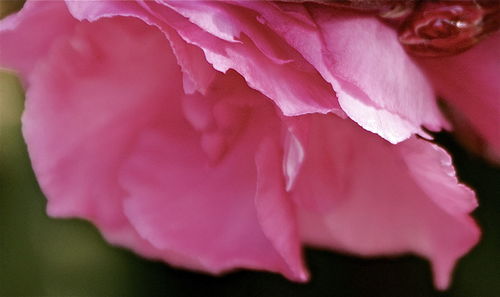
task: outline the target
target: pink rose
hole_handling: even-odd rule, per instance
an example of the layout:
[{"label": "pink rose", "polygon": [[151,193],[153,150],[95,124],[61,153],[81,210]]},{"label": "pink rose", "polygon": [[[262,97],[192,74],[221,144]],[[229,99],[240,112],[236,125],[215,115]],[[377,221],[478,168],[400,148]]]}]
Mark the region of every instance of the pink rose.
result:
[{"label": "pink rose", "polygon": [[[498,123],[498,106],[487,107],[498,93],[492,65],[488,72],[477,69],[477,56],[494,59],[492,44],[498,47],[498,36],[449,61],[423,61],[429,76],[404,51],[394,30],[375,17],[312,5],[246,1],[178,1],[69,1],[65,2],[29,1],[20,12],[0,22],[1,65],[17,70],[26,85],[27,99],[23,130],[38,180],[48,199],[48,213],[55,217],[78,217],[92,220],[109,242],[129,248],[145,256],[179,266],[217,274],[236,268],[262,269],[281,273],[292,280],[305,281],[309,277],[301,256],[302,244],[324,247],[365,256],[393,255],[415,253],[431,260],[437,288],[447,288],[454,263],[477,242],[480,231],[469,214],[477,206],[473,191],[458,183],[448,154],[436,145],[415,135],[430,139],[423,127],[434,132],[449,126],[436,106],[435,89],[458,107],[493,146],[498,145],[491,123]],[[450,84],[458,70],[467,79],[462,85]],[[475,96],[475,107],[470,107],[470,96]]]}]

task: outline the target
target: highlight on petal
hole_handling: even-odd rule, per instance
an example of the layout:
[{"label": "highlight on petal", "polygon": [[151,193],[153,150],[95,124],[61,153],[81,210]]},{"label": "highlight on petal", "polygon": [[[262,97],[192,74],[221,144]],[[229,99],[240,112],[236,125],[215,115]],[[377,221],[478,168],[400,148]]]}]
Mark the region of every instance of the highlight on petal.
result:
[{"label": "highlight on petal", "polygon": [[378,134],[392,143],[397,143],[409,138],[414,134],[429,137],[420,126],[436,131],[448,125],[439,112],[432,88],[422,72],[400,45],[393,29],[383,24],[376,18],[333,9],[304,4],[292,4],[276,5],[251,1],[243,1],[238,3],[252,9],[259,13],[263,21],[318,70],[322,77],[331,84],[339,100],[340,105],[350,118],[367,130]]},{"label": "highlight on petal", "polygon": [[295,269],[294,273],[299,281],[304,281],[308,279],[307,272],[304,270],[300,255],[301,254],[300,247],[294,243],[299,242],[299,237],[293,205],[289,199],[288,194],[285,190],[285,182],[281,173],[282,168],[280,160],[283,156],[279,144],[269,139],[265,139],[261,144],[256,155],[257,171],[257,181],[256,206],[258,211],[260,224],[261,223],[264,231],[272,242],[278,252],[282,253],[283,258],[289,261],[288,264],[291,268]]},{"label": "highlight on petal", "polygon": [[[500,34],[498,33],[482,42],[475,47],[459,55],[437,59],[420,59],[419,61],[433,82],[440,96],[450,104],[450,108],[461,115],[460,120],[467,122],[455,127],[458,129],[468,125],[479,134],[486,142],[488,148],[486,154],[496,160],[500,160],[500,106],[499,102],[500,96],[500,51]],[[471,131],[463,131],[466,133]]]},{"label": "highlight on petal", "polygon": [[432,262],[436,286],[444,290],[449,284],[451,271],[457,259],[463,256],[479,239],[479,230],[469,215],[476,205],[473,191],[458,183],[448,155],[440,148],[424,140],[412,138],[397,145],[388,144],[374,135],[361,130],[347,120],[317,116],[311,116],[309,137],[305,146],[306,157],[291,193],[296,203],[303,238],[308,243],[365,256],[395,255],[405,253],[413,253],[426,257]]}]

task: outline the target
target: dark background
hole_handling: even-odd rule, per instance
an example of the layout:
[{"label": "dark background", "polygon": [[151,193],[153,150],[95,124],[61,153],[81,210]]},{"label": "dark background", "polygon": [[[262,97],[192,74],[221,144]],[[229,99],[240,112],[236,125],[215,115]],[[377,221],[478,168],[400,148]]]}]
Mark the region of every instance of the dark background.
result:
[{"label": "dark background", "polygon": [[[500,169],[467,152],[448,134],[437,134],[437,141],[452,153],[460,179],[476,190],[481,206],[473,213],[483,230],[483,239],[475,248],[458,263],[451,288],[445,292],[434,291],[429,264],[425,260],[411,256],[395,258],[363,259],[321,250],[306,249],[305,256],[313,278],[308,284],[295,284],[278,275],[263,272],[241,271],[217,277],[172,268],[163,263],[145,260],[125,250],[108,245],[92,225],[81,220],[56,220],[48,218],[45,213],[45,200],[34,178],[20,130],[20,118],[23,102],[23,92],[14,76],[0,72],[0,296],[235,296],[379,296],[388,297],[439,296],[500,297]],[[19,7],[19,1],[0,0],[0,17]]]}]

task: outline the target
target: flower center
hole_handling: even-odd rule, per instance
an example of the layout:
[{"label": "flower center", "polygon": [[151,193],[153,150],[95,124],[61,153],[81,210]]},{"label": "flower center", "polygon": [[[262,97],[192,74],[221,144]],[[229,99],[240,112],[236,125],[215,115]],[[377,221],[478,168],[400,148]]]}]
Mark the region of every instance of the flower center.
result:
[{"label": "flower center", "polygon": [[473,0],[465,1],[426,1],[419,4],[408,18],[404,22],[400,28],[399,33],[399,40],[411,54],[420,56],[435,57],[451,55],[460,53],[472,47],[487,36],[496,31],[500,28],[500,1],[494,1],[486,0],[482,2]]},{"label": "flower center", "polygon": [[438,57],[458,54],[471,48],[484,38],[500,29],[500,0],[370,0],[287,0],[291,2],[314,2],[344,9],[350,9],[375,14],[399,26],[399,40],[409,53],[417,56]]}]

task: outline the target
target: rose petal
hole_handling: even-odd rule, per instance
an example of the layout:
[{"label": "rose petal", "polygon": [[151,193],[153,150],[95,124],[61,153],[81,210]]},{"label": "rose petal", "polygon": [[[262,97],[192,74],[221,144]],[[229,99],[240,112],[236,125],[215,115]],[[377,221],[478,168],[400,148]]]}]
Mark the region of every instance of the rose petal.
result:
[{"label": "rose petal", "polygon": [[205,94],[210,85],[216,76],[216,72],[206,60],[202,51],[197,47],[187,43],[173,30],[168,30],[168,28],[162,27],[162,28],[170,42],[171,46],[184,75],[183,79],[184,83],[184,92],[191,95],[197,91],[203,94]]},{"label": "rose petal", "polygon": [[[76,22],[70,15],[65,7],[64,3],[57,2],[28,1],[20,12],[9,16],[0,21],[0,66],[13,69],[19,72],[24,83],[28,83],[29,76],[36,64],[46,56],[50,49],[57,40],[65,38],[72,32]],[[43,22],[43,26],[38,25]]]},{"label": "rose petal", "polygon": [[257,171],[257,182],[256,205],[260,224],[263,226],[263,230],[271,241],[276,249],[287,262],[290,268],[294,270],[294,274],[297,280],[304,281],[308,279],[308,275],[303,266],[299,242],[299,237],[294,210],[294,208],[285,191],[285,187],[280,159],[282,158],[282,153],[278,144],[269,139],[265,139],[262,143],[258,150],[256,157]]},{"label": "rose petal", "polygon": [[[238,42],[232,42],[219,38],[223,36],[227,38],[228,32],[239,32],[239,30],[226,29],[234,23],[224,23],[224,31],[219,34],[213,35],[207,32],[216,30],[222,26],[214,26],[213,17],[203,18],[197,22],[202,25],[205,19],[208,23],[200,28],[178,13],[162,5],[151,2],[142,2],[142,10],[132,4],[115,4],[108,2],[103,3],[99,6],[86,2],[77,2],[69,1],[68,4],[76,18],[92,20],[100,16],[119,15],[135,16],[162,28],[168,25],[175,29],[186,42],[198,46],[204,51],[206,59],[219,71],[224,72],[233,69],[242,74],[249,86],[260,91],[276,103],[286,115],[293,115],[316,112],[324,113],[333,112],[341,114],[335,95],[327,83],[322,80],[316,70],[302,61],[295,63],[277,63],[275,59],[271,59],[264,53],[256,46],[250,36],[241,36]],[[280,37],[269,30],[265,40],[271,44],[280,43]],[[242,13],[230,15],[234,21]],[[300,56],[291,49],[293,56],[299,60]],[[255,18],[254,23],[265,29]],[[222,4],[215,2],[206,7]],[[196,10],[196,17],[201,11]],[[211,10],[205,13],[211,14]],[[258,44],[264,44],[261,40]]]},{"label": "rose petal", "polygon": [[469,214],[477,205],[472,191],[458,183],[448,155],[440,148],[423,140],[413,138],[395,146],[384,142],[375,136],[359,129],[349,121],[323,117],[311,117],[310,135],[305,150],[306,156],[292,193],[296,202],[304,239],[311,244],[328,247],[366,256],[391,255],[412,252],[432,260],[436,286],[442,290],[449,285],[451,271],[457,259],[464,255],[478,241],[479,231]]},{"label": "rose petal", "polygon": [[[259,26],[259,30],[248,30],[238,38],[238,42],[228,42],[205,33],[214,30],[218,27],[211,26],[212,23],[204,25],[199,23],[203,30],[184,19],[173,16],[161,6],[149,5],[156,11],[160,11],[164,20],[176,29],[186,41],[196,45],[203,49],[207,59],[217,70],[225,72],[229,69],[233,69],[240,73],[251,87],[257,89],[274,101],[286,115],[294,115],[315,112],[323,113],[332,112],[339,113],[338,103],[335,99],[335,95],[328,86],[319,76],[315,69],[303,61],[301,57],[292,49],[287,50],[292,56],[291,63],[276,63],[276,59],[270,59],[267,50],[263,53],[257,45],[265,43],[260,39],[266,38],[267,44],[280,44],[280,37],[272,33],[259,23],[257,19],[253,19],[254,26]],[[235,26],[239,19],[245,17],[247,12],[233,11],[227,8],[226,13],[232,18],[221,27]],[[264,36],[254,37],[251,33],[257,31],[269,32]],[[189,10],[182,10],[181,12],[189,15]],[[211,6],[224,4],[212,2]],[[287,57],[280,60],[291,60]],[[219,21],[223,22],[224,18]]]},{"label": "rose petal", "polygon": [[[74,35],[54,46],[46,59],[42,61],[33,73],[31,85],[27,93],[26,111],[23,117],[23,131],[38,180],[48,199],[48,214],[58,217],[82,217],[95,223],[110,242],[129,247],[148,257],[160,258],[173,253],[156,249],[138,235],[123,214],[121,199],[124,193],[117,180],[117,173],[139,131],[150,123],[159,109],[163,108],[169,96],[180,96],[180,82],[175,59],[161,34],[136,21],[112,19],[91,24],[83,23],[78,25]],[[195,268],[194,260],[174,256],[171,261]],[[164,78],[169,78],[169,84],[165,83]]]},{"label": "rose petal", "polygon": [[451,106],[464,115],[466,119],[472,126],[486,141],[490,147],[490,152],[493,157],[500,158],[500,106],[499,102],[500,96],[500,34],[497,33],[483,41],[478,45],[462,54],[455,56],[436,59],[420,59],[419,62],[424,66],[442,98],[449,102]]},{"label": "rose petal", "polygon": [[184,74],[184,88],[187,93],[193,93],[197,91],[204,93],[214,78],[215,72],[213,68],[207,63],[202,51],[198,48],[185,42],[176,31],[159,20],[154,11],[150,10],[148,6],[140,1],[66,1],[68,8],[73,16],[80,20],[94,21],[104,17],[119,16],[129,16],[138,18],[148,24],[156,27],[162,31],[168,39],[179,64]]},{"label": "rose petal", "polygon": [[[239,267],[263,269],[280,272],[292,279],[302,281],[307,278],[300,256],[300,245],[293,217],[292,207],[285,197],[282,174],[280,170],[281,160],[276,154],[276,148],[265,142],[260,146],[261,140],[272,131],[279,131],[279,122],[268,116],[274,114],[273,108],[267,104],[252,110],[247,125],[221,158],[214,164],[207,149],[200,146],[200,135],[184,120],[185,129],[166,121],[142,135],[130,159],[122,169],[121,178],[123,187],[130,193],[125,202],[125,213],[141,235],[159,249],[168,249],[199,259],[205,269],[215,274]],[[206,100],[214,102],[224,97],[218,91],[208,92]],[[252,91],[257,97],[253,100],[266,103],[266,99]],[[236,102],[246,94],[234,94]],[[228,80],[228,86],[233,84]]]},{"label": "rose petal", "polygon": [[294,5],[286,4],[278,6],[274,4],[251,1],[240,1],[239,4],[253,9],[259,13],[266,24],[281,36],[321,73],[322,77],[333,86],[342,108],[350,117],[364,128],[381,136],[392,143],[398,143],[408,138],[415,133],[429,137],[421,128],[422,125],[434,131],[447,125],[438,110],[432,89],[422,72],[406,54],[397,39],[396,32],[375,18],[337,10],[327,7],[299,4]]},{"label": "rose petal", "polygon": [[[219,272],[240,266],[281,272],[293,279],[303,280],[306,275],[301,264],[298,239],[288,236],[268,239],[278,234],[272,230],[263,232],[262,228],[271,228],[268,222],[259,223],[254,199],[257,183],[256,167],[252,152],[256,152],[257,139],[263,136],[261,131],[254,131],[250,138],[253,145],[242,145],[243,149],[232,155],[232,165],[213,168],[214,175],[204,182],[211,187],[195,198],[212,205],[205,214],[212,223],[212,235],[219,237],[213,244],[221,248],[208,249],[206,254],[180,249],[161,247],[163,240],[177,242],[180,246],[199,239],[196,234],[191,238],[181,235],[177,238],[151,238],[148,230],[164,232],[146,224],[148,216],[135,217],[134,213],[154,203],[163,197],[131,196],[123,203],[127,216],[123,215],[122,198],[128,195],[124,188],[133,187],[133,194],[144,189],[135,187],[134,176],[143,172],[122,169],[124,161],[130,167],[136,157],[158,158],[154,151],[143,156],[141,149],[151,139],[164,141],[150,136],[155,127],[165,124],[167,133],[172,129],[181,138],[159,149],[175,150],[193,140],[200,148],[199,137],[189,137],[197,134],[183,117],[180,101],[182,97],[180,73],[174,56],[162,34],[139,21],[119,18],[106,19],[77,25],[74,35],[53,47],[48,57],[33,73],[33,82],[27,94],[27,105],[24,120],[24,132],[39,182],[49,200],[48,211],[51,216],[86,218],[95,223],[110,241],[133,248],[147,256],[161,258],[175,265],[214,272]],[[226,196],[217,197],[217,192],[209,193],[209,189],[226,188],[226,180],[216,174],[222,173],[236,179],[235,187],[227,187]],[[222,225],[223,217],[209,217],[218,214],[217,199],[228,203],[227,222]],[[197,151],[207,160],[205,152],[192,148],[190,144],[181,150],[194,158]],[[193,158],[179,165],[187,169],[190,162],[199,167],[191,169],[199,173],[205,172],[199,168],[205,163],[196,163]],[[171,203],[180,205],[189,198],[186,192],[186,197],[173,197]],[[123,187],[117,182],[123,171],[123,179],[133,179]],[[226,119],[216,110],[216,120],[223,126]],[[195,233],[194,217],[190,217],[191,223],[184,226]],[[269,205],[261,203],[258,210],[267,211]],[[258,97],[257,101],[266,104],[266,99],[253,91]],[[182,178],[191,185],[193,175]],[[268,128],[270,121],[257,121]],[[179,150],[173,158],[182,160]],[[142,206],[132,207],[138,198]],[[197,213],[198,207],[193,206],[190,213]],[[234,175],[234,169],[240,170],[241,176]],[[286,227],[292,230],[294,225],[291,221]],[[170,168],[177,164],[173,163],[164,165]],[[165,172],[151,171],[152,175]],[[197,175],[204,181],[207,176]],[[271,106],[266,105],[268,110],[274,111]],[[134,158],[127,162],[131,153]],[[178,223],[173,216],[171,222]]]}]

